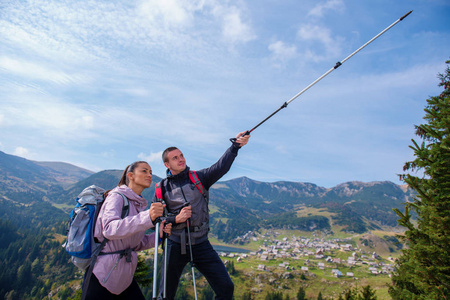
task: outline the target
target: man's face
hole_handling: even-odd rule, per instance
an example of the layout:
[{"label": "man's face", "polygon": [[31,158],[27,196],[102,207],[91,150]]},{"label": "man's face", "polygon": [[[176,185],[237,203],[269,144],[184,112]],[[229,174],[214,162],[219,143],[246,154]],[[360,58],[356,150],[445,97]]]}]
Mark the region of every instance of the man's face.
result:
[{"label": "man's face", "polygon": [[174,176],[175,175],[183,171],[186,167],[186,161],[184,157],[182,152],[178,149],[168,152],[167,156],[167,160],[164,164],[171,172]]}]

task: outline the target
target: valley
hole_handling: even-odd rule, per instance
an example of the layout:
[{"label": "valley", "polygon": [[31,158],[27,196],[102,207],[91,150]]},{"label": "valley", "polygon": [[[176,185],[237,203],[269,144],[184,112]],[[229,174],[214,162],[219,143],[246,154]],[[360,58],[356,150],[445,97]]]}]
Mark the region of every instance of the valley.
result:
[{"label": "valley", "polygon": [[[316,299],[320,291],[323,299],[336,299],[348,289],[361,288],[368,285],[374,290],[378,300],[389,299],[388,288],[391,283],[390,275],[394,269],[395,258],[399,255],[401,246],[396,239],[391,238],[396,236],[395,232],[378,231],[361,234],[343,235],[339,238],[319,231],[313,232],[306,232],[291,230],[261,230],[261,232],[249,232],[241,239],[247,239],[248,243],[241,246],[225,244],[213,237],[209,238],[227,267],[235,285],[235,296],[237,300],[250,292],[253,299],[266,299],[267,294],[275,292],[283,294],[283,299],[295,299],[299,288],[305,289],[307,299]],[[194,296],[190,265],[180,283],[192,297]],[[196,278],[197,290],[200,295],[207,287],[207,283],[201,274],[196,272]],[[153,261],[154,251],[145,251],[145,258]],[[219,249],[230,247],[237,249],[228,251]],[[160,249],[159,255],[163,254]]]}]

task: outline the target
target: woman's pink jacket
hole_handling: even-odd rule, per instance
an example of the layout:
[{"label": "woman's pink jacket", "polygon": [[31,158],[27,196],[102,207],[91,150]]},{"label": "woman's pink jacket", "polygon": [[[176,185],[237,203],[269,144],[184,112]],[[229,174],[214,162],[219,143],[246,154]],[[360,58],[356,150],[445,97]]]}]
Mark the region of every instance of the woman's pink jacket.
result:
[{"label": "woman's pink jacket", "polygon": [[[144,250],[154,247],[155,243],[155,234],[145,234],[145,231],[154,227],[150,217],[149,210],[147,209],[148,201],[142,197],[138,195],[126,185],[122,185],[111,190],[100,211],[95,227],[94,236],[101,242],[105,237],[110,240],[106,244],[102,252],[113,252],[130,248],[135,249],[131,254],[131,262],[127,262],[126,257],[120,257],[120,254],[99,255],[93,271],[102,286],[108,289],[112,294],[120,294],[131,284],[137,266],[138,258],[136,251]],[[121,220],[122,209],[124,204],[122,196],[116,192],[123,193],[129,200],[129,215]]]}]

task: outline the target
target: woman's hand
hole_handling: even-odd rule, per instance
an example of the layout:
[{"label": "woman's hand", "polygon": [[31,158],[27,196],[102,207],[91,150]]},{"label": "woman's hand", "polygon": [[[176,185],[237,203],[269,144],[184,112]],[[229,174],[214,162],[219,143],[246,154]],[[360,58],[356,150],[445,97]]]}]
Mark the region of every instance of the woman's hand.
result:
[{"label": "woman's hand", "polygon": [[163,220],[160,225],[159,230],[160,239],[161,238],[163,238],[163,233],[165,233],[169,236],[170,236],[172,227],[172,225],[171,223],[165,224],[166,222],[166,220]]},{"label": "woman's hand", "polygon": [[159,216],[160,218],[163,214],[165,205],[164,205],[160,202],[156,202],[152,203],[149,211],[150,217],[153,223]]}]

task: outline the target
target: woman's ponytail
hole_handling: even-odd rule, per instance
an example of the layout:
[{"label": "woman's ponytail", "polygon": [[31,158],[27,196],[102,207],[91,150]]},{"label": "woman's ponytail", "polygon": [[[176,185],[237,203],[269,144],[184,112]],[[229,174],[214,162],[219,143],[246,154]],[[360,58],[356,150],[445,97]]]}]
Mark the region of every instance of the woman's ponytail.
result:
[{"label": "woman's ponytail", "polygon": [[128,185],[128,178],[127,176],[128,170],[130,166],[131,165],[127,166],[125,170],[124,170],[120,180],[118,186],[124,185]]}]

